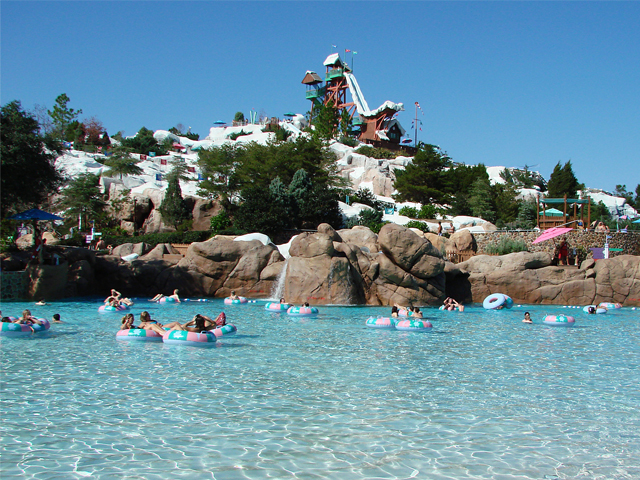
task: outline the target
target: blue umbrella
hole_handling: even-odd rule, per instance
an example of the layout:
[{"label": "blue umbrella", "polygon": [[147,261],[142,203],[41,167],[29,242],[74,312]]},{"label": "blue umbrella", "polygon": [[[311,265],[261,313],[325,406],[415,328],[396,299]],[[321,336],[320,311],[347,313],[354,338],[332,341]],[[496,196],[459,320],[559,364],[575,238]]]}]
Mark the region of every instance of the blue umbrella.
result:
[{"label": "blue umbrella", "polygon": [[64,220],[63,218],[53,214],[37,209],[31,209],[9,217],[10,220],[30,220],[45,221]]},{"label": "blue umbrella", "polygon": [[631,223],[640,223],[640,219],[638,219],[633,222]]},{"label": "blue umbrella", "polygon": [[227,123],[221,120],[219,120],[214,122],[214,125],[224,125]]}]

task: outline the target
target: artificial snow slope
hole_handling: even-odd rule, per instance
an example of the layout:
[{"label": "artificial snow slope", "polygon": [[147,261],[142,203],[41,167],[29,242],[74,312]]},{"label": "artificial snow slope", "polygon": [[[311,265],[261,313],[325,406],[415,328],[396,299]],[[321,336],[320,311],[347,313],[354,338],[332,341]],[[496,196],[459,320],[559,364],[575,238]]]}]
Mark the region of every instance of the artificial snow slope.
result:
[{"label": "artificial snow slope", "polygon": [[[213,127],[205,140],[196,141],[161,130],[155,132],[154,137],[161,142],[169,137],[173,143],[183,146],[183,153],[172,152],[165,156],[150,157],[137,154],[132,155],[140,161],[137,165],[143,169],[143,174],[127,176],[121,179],[104,177],[102,173],[109,168],[96,161],[105,159],[102,155],[73,150],[67,151],[56,159],[56,166],[62,170],[66,176],[72,178],[84,173],[91,173],[101,176],[101,184],[105,191],[113,192],[117,190],[128,189],[135,194],[142,194],[149,189],[163,191],[168,187],[164,176],[170,172],[174,160],[184,161],[189,170],[190,180],[180,182],[183,195],[197,196],[200,171],[198,164],[198,150],[228,144],[238,144],[253,142],[264,144],[275,137],[272,132],[263,132],[264,125],[247,125],[239,127]],[[358,153],[358,149],[334,141],[329,147],[336,156],[336,165],[340,174],[349,181],[354,189],[366,188],[371,191],[383,202],[394,203],[392,196],[395,192],[393,185],[396,170],[402,170],[411,162],[412,158],[400,156],[393,159],[377,159]],[[638,212],[624,203],[626,199],[593,189],[587,189],[594,203],[602,201],[614,216],[636,216]],[[292,122],[282,122],[281,126],[292,133],[290,138],[294,139],[303,134],[303,115],[297,115]],[[484,220],[477,218],[452,218],[455,228],[459,229],[461,225],[470,225],[472,231],[481,231]],[[357,215],[361,210],[370,207],[340,203],[341,208],[346,217]],[[486,167],[492,183],[503,183],[500,173],[505,167]],[[404,225],[411,219],[398,215],[397,211],[392,214],[385,214],[384,220]],[[539,191],[532,189],[520,189],[520,197],[525,198],[536,198],[541,195]],[[246,133],[232,141],[228,136],[241,132]],[[414,203],[396,204],[397,210],[405,205],[415,207]],[[431,228],[436,228],[438,224],[431,224]],[[361,106],[366,107],[366,101]]]}]

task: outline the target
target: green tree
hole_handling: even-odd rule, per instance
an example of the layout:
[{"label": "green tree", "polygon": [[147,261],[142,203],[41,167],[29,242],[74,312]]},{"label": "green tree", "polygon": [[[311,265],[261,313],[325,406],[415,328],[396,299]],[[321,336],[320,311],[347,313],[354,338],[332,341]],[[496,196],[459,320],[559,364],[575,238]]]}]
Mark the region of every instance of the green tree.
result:
[{"label": "green tree", "polygon": [[469,198],[472,185],[476,180],[481,179],[489,184],[489,177],[484,164],[481,163],[475,166],[469,166],[462,164],[452,166],[444,175],[444,180],[445,184],[444,189],[445,193],[449,195],[451,208],[450,213],[457,215],[473,215],[469,202]]},{"label": "green tree", "polygon": [[166,223],[177,228],[186,221],[192,218],[192,213],[189,209],[187,204],[183,198],[179,180],[180,176],[178,172],[172,172],[167,175],[168,183],[167,189],[162,203],[158,209]]},{"label": "green tree", "polygon": [[105,175],[111,177],[119,175],[121,180],[124,176],[133,175],[139,175],[143,173],[143,169],[138,166],[139,161],[133,158],[126,149],[118,148],[114,150],[112,155],[105,160],[104,164],[110,168],[102,173]]},{"label": "green tree", "polygon": [[[635,206],[635,203],[633,197],[633,192],[631,192],[627,191],[626,186],[627,185],[616,185],[615,195],[624,198],[627,204],[633,207]],[[639,187],[640,189],[640,184]]]},{"label": "green tree", "polygon": [[338,176],[335,161],[335,156],[317,140],[300,137],[296,141],[283,143],[273,142],[263,145],[254,143],[235,145],[225,144],[220,147],[200,151],[198,162],[204,178],[199,185],[199,194],[219,199],[226,211],[231,213],[234,207],[231,200],[238,197],[242,191],[252,186],[268,189],[272,180],[279,177],[284,184],[289,184],[298,170],[303,168],[314,184],[330,187],[343,185],[345,180]]},{"label": "green tree", "polygon": [[271,237],[286,228],[288,220],[282,213],[281,207],[275,199],[269,189],[265,189],[253,186],[251,186],[242,191],[242,202],[235,217],[234,224],[238,229],[244,230],[250,232],[261,232]]},{"label": "green tree", "polygon": [[333,138],[337,135],[341,120],[340,113],[331,100],[328,104],[320,106],[317,110],[317,114],[312,121],[315,128],[313,136],[322,140],[329,140]]},{"label": "green tree", "polygon": [[158,155],[164,155],[167,153],[167,149],[158,144],[152,131],[144,127],[142,127],[134,137],[121,139],[122,146],[127,147],[134,152],[147,155],[152,152]]},{"label": "green tree", "polygon": [[445,169],[451,166],[451,158],[434,145],[421,144],[412,162],[403,170],[396,170],[396,180],[393,187],[399,192],[394,197],[397,201],[404,202],[410,201],[423,204],[434,203],[448,203],[452,197],[446,192],[446,173]]},{"label": "green tree", "polygon": [[496,215],[493,205],[492,198],[492,190],[488,180],[479,177],[472,185],[468,202],[473,216],[479,217],[495,223]]},{"label": "green tree", "polygon": [[37,206],[46,200],[49,194],[55,192],[63,179],[61,174],[55,167],[55,155],[46,152],[44,139],[39,134],[40,127],[37,121],[29,114],[24,112],[19,101],[13,101],[1,107],[0,116],[0,147],[2,172],[1,177],[1,208],[3,217],[10,212],[15,213],[25,208]]},{"label": "green tree", "polygon": [[59,199],[57,205],[60,209],[65,210],[65,217],[76,217],[81,214],[85,219],[85,224],[87,219],[92,219],[96,220],[101,218],[106,203],[101,192],[99,175],[88,173],[82,173],[69,181],[66,187],[61,190]]},{"label": "green tree", "polygon": [[57,97],[52,111],[46,111],[51,118],[53,125],[53,133],[56,139],[63,140],[67,132],[67,128],[72,121],[73,123],[82,112],[82,110],[75,110],[67,106],[71,99],[64,93]]},{"label": "green tree", "polygon": [[234,117],[234,122],[244,123],[245,119],[243,112],[237,111]]},{"label": "green tree", "polygon": [[563,167],[558,161],[551,175],[547,186],[548,190],[547,195],[550,198],[563,198],[565,194],[569,198],[577,198],[577,191],[585,188],[583,187],[585,186],[579,183],[572,169],[571,161],[567,161]]},{"label": "green tree", "polygon": [[527,229],[533,229],[537,224],[537,203],[533,200],[525,200],[519,204],[518,213],[516,220],[516,224],[518,228]]},{"label": "green tree", "polygon": [[512,185],[497,183],[491,187],[493,195],[494,206],[496,214],[496,220],[504,224],[513,224],[514,227],[518,215],[520,202],[517,198],[518,193]]}]

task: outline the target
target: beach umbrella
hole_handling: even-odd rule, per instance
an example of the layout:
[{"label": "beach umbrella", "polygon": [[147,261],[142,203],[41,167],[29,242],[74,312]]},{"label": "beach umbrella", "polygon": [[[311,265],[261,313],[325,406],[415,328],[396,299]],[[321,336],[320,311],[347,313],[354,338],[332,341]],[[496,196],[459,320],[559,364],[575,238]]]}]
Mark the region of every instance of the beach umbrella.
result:
[{"label": "beach umbrella", "polygon": [[58,220],[63,221],[64,219],[56,215],[43,211],[39,209],[31,209],[20,213],[8,218],[11,220],[24,220],[47,221],[53,221]]},{"label": "beach umbrella", "polygon": [[556,237],[564,234],[573,229],[569,227],[555,227],[545,231],[545,232],[540,235],[537,239],[532,242],[534,244],[542,242]]},{"label": "beach umbrella", "polygon": [[215,121],[214,124],[215,125],[221,126],[222,125],[226,125],[226,122],[225,122],[221,120],[217,120],[219,121]]},{"label": "beach umbrella", "polygon": [[545,209],[544,214],[547,216],[562,216],[564,215],[563,212],[558,210],[554,208],[551,208],[546,210]]},{"label": "beach umbrella", "polygon": [[290,113],[285,113],[284,116],[287,117],[291,117],[295,116],[295,113],[294,113],[288,112]]},{"label": "beach umbrella", "polygon": [[633,222],[631,223],[640,223],[640,219],[638,219]]}]

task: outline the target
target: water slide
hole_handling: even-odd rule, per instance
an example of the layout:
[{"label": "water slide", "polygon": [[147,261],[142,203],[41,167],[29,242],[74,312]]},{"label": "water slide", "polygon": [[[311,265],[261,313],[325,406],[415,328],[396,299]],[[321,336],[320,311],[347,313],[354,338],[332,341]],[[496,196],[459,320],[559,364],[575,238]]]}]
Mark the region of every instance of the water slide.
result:
[{"label": "water slide", "polygon": [[389,101],[385,101],[384,104],[379,107],[375,110],[371,111],[361,91],[355,76],[351,73],[345,73],[347,84],[357,111],[361,116],[368,117],[375,116],[384,109],[389,108],[398,111],[403,111],[404,107],[402,103],[397,104]]}]

